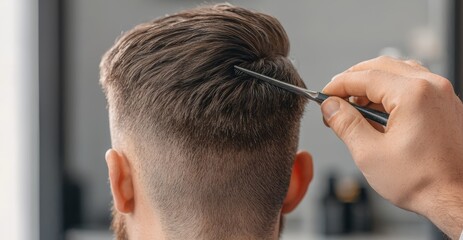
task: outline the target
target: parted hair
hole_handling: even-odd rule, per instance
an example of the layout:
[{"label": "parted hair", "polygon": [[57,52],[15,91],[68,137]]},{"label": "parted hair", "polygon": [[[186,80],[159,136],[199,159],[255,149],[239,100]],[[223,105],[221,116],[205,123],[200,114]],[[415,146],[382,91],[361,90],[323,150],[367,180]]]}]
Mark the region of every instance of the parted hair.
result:
[{"label": "parted hair", "polygon": [[235,71],[235,64],[299,86],[305,86],[288,57],[289,45],[287,34],[278,20],[271,16],[226,4],[195,8],[138,25],[121,36],[110,50],[104,55],[100,65],[100,82],[107,98],[112,128],[113,143],[125,144],[129,142],[133,147],[133,166],[145,190],[161,217],[161,221],[169,237],[175,239],[234,239],[244,237],[264,239],[270,238],[288,188],[293,160],[297,149],[300,120],[303,114],[305,99]]}]

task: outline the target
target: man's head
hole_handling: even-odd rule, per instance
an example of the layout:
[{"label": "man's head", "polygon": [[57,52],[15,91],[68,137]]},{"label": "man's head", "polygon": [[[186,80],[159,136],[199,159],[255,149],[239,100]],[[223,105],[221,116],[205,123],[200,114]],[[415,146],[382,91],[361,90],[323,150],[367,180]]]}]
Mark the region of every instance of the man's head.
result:
[{"label": "man's head", "polygon": [[146,226],[156,230],[158,235],[170,239],[224,239],[251,238],[270,239],[278,235],[280,215],[292,210],[302,198],[312,177],[312,164],[310,155],[304,152],[296,154],[300,121],[306,101],[302,98],[234,71],[234,64],[301,86],[305,86],[288,58],[289,46],[287,35],[278,21],[270,16],[227,5],[217,5],[186,11],[139,25],[124,34],[105,55],[101,63],[101,82],[108,101],[113,148],[106,155],[114,201],[115,213],[113,225],[119,238],[123,239],[127,233],[134,240],[148,235]]}]

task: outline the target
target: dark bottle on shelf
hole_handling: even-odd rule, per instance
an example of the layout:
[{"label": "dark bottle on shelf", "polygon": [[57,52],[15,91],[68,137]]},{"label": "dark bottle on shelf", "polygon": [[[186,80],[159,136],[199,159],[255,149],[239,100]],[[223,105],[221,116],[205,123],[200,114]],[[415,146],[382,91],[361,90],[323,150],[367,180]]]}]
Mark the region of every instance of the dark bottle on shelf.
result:
[{"label": "dark bottle on shelf", "polygon": [[370,205],[370,201],[367,194],[367,190],[365,186],[361,186],[359,190],[359,196],[356,202],[351,205],[352,221],[352,225],[353,231],[364,232],[368,233],[373,231],[373,221],[372,210]]},{"label": "dark bottle on shelf", "polygon": [[346,227],[344,223],[345,217],[345,207],[343,203],[337,198],[336,193],[336,184],[337,180],[334,174],[331,174],[328,179],[328,189],[325,195],[322,199],[322,207],[323,229],[323,233],[326,235],[337,235],[346,233],[347,231]]}]

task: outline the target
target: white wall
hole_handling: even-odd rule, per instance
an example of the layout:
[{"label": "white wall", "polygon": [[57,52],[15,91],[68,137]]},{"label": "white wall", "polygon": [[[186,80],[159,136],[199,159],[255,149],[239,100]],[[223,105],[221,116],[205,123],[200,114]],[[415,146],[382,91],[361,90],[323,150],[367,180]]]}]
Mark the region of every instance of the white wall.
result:
[{"label": "white wall", "polygon": [[38,2],[33,0],[2,0],[0,4],[0,54],[0,162],[0,235],[2,239],[29,240],[38,239],[39,228],[38,221],[38,147],[38,43]]}]

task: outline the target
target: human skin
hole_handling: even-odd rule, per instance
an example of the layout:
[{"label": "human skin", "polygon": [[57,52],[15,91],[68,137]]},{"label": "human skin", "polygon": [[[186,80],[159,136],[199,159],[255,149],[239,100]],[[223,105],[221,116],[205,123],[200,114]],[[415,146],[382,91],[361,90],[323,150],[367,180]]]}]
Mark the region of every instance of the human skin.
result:
[{"label": "human skin", "polygon": [[[162,225],[161,216],[158,210],[154,207],[141,183],[136,171],[132,167],[134,163],[130,157],[133,150],[129,147],[120,146],[108,150],[105,157],[108,168],[109,180],[113,197],[113,228],[117,240],[138,239],[169,239],[164,230],[167,226]],[[294,210],[302,200],[313,177],[313,164],[312,157],[307,151],[301,151],[295,154],[288,191],[282,205],[280,210],[280,214],[277,218],[273,234],[273,239],[278,239],[281,233],[283,222],[283,216]],[[255,237],[249,236],[243,236],[238,239],[255,239]]]},{"label": "human skin", "polygon": [[[375,191],[397,206],[417,213],[429,219],[452,239],[458,239],[463,228],[463,104],[455,94],[451,83],[446,79],[431,72],[416,62],[399,60],[388,57],[380,57],[360,63],[337,75],[323,90],[325,94],[337,96],[328,98],[321,106],[325,122],[346,144],[356,164]],[[385,128],[369,121],[343,99],[354,96],[354,101],[359,104],[390,113],[388,124]]]}]

